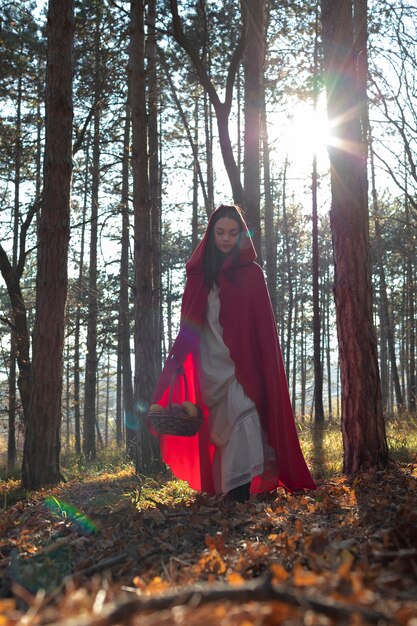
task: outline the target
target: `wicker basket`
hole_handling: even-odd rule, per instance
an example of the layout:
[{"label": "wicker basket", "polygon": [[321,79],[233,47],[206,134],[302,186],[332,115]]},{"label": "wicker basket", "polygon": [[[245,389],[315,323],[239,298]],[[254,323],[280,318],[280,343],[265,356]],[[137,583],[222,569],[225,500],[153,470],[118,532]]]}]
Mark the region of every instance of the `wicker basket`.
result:
[{"label": "wicker basket", "polygon": [[186,397],[188,396],[187,384],[183,368],[181,367],[175,371],[171,380],[169,395],[169,402],[166,408],[156,411],[148,410],[148,417],[154,429],[158,434],[162,434],[182,436],[192,436],[196,434],[202,424],[203,416],[201,409],[197,406],[197,416],[190,416],[181,405],[172,405],[172,399],[173,389],[177,379],[180,375],[184,377]]}]

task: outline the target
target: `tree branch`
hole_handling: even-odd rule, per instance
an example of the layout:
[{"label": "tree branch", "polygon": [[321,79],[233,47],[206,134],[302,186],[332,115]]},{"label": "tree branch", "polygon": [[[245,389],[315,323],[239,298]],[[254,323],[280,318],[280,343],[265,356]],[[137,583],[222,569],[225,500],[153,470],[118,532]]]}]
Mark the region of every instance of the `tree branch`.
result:
[{"label": "tree branch", "polygon": [[178,4],[177,0],[170,0],[174,36],[177,42],[188,54],[195,68],[201,83],[208,93],[211,102],[216,111],[224,109],[229,113],[232,104],[233,88],[237,71],[244,49],[244,37],[243,32],[233,53],[229,66],[228,74],[226,82],[225,101],[221,102],[216,90],[211,80],[206,67],[200,58],[197,51],[185,34],[178,11]]},{"label": "tree branch", "polygon": [[178,4],[177,0],[170,0],[170,3],[174,36],[177,42],[188,54],[196,70],[202,85],[206,90],[214,107],[216,110],[222,108],[222,104],[219,98],[215,88],[211,80],[204,64],[201,60],[196,50],[184,33],[181,20],[178,11]]},{"label": "tree branch", "polygon": [[33,218],[40,208],[41,204],[41,193],[34,201],[29,209],[21,228],[19,241],[20,241],[19,253],[19,257],[16,269],[16,274],[19,281],[24,271],[24,265],[26,258],[27,254],[26,247],[26,241],[27,233],[32,222]]},{"label": "tree branch", "polygon": [[127,624],[138,612],[164,610],[177,606],[190,605],[194,608],[208,603],[229,601],[234,602],[254,602],[279,601],[289,605],[318,612],[340,621],[349,620],[354,613],[371,623],[376,624],[381,621],[388,623],[388,618],[384,614],[367,608],[344,604],[327,599],[313,599],[297,591],[287,590],[283,586],[272,585],[270,575],[250,581],[238,587],[232,587],[228,584],[221,583],[217,585],[209,584],[190,588],[151,597],[142,597],[131,600],[118,605],[110,604],[101,610],[100,616],[78,616],[57,622],[52,626],[110,626],[118,624]]},{"label": "tree branch", "polygon": [[198,156],[198,150],[191,134],[191,131],[184,111],[178,97],[168,69],[167,63],[164,51],[158,47],[158,52],[165,75],[167,79],[177,108],[184,126],[193,154],[195,164],[197,168],[198,177],[203,195],[205,207],[208,213],[210,210],[206,188],[204,181]]}]

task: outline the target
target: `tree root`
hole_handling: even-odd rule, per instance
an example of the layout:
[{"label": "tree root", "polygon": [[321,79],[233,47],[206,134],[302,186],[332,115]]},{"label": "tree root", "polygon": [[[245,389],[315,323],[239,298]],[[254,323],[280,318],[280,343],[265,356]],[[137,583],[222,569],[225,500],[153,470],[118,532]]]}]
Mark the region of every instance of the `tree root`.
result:
[{"label": "tree root", "polygon": [[186,605],[192,609],[209,603],[230,601],[239,603],[251,601],[258,602],[277,601],[306,610],[312,610],[325,615],[336,620],[347,621],[356,613],[364,620],[372,624],[389,624],[389,618],[383,613],[359,606],[344,604],[327,599],[315,599],[297,591],[290,591],[273,584],[271,574],[235,587],[224,583],[213,585],[198,585],[173,592],[166,593],[153,596],[140,597],[126,601],[118,605],[112,603],[102,608],[100,615],[78,616],[56,622],[52,626],[110,626],[127,623],[138,613],[166,610],[175,606]]}]

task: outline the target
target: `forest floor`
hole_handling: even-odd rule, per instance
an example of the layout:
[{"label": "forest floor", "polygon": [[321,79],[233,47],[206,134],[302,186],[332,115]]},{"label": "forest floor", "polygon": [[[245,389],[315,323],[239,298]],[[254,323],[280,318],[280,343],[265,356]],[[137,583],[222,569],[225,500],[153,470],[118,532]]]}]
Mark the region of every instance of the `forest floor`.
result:
[{"label": "forest floor", "polygon": [[320,480],[317,491],[291,496],[280,489],[263,500],[254,496],[249,503],[231,504],[220,498],[193,493],[184,483],[163,475],[151,479],[134,475],[129,467],[73,479],[53,489],[22,495],[17,482],[9,481],[0,485],[3,506],[0,512],[0,625],[106,626],[111,624],[172,625],[250,626],[360,624],[397,624],[401,626],[417,626],[417,461],[391,464],[387,470],[367,473],[350,480],[340,476]]}]

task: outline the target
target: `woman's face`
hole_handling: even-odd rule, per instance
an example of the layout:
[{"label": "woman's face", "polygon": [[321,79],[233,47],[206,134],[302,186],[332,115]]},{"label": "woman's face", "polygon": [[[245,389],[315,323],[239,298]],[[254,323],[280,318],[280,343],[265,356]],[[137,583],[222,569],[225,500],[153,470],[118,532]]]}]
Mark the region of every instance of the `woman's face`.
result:
[{"label": "woman's face", "polygon": [[222,217],[214,224],[214,245],[224,254],[228,254],[237,244],[240,233],[239,223],[235,219],[227,217]]}]

